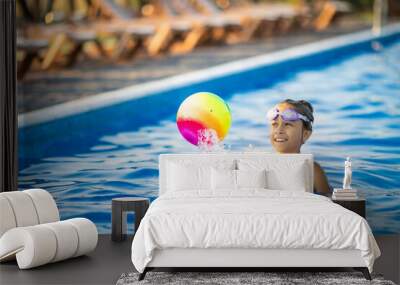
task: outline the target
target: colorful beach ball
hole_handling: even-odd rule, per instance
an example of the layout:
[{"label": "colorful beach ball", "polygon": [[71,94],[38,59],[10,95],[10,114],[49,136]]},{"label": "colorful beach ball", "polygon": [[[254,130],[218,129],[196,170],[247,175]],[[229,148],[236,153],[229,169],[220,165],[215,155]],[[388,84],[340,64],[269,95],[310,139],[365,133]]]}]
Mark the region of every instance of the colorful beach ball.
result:
[{"label": "colorful beach ball", "polygon": [[228,133],[231,123],[231,116],[229,107],[224,100],[215,94],[207,92],[199,92],[187,97],[181,104],[177,113],[177,125],[180,133],[187,141],[196,146],[202,143],[204,137],[209,145],[215,143],[214,139],[209,137],[209,134],[215,134],[217,142],[222,141]]}]

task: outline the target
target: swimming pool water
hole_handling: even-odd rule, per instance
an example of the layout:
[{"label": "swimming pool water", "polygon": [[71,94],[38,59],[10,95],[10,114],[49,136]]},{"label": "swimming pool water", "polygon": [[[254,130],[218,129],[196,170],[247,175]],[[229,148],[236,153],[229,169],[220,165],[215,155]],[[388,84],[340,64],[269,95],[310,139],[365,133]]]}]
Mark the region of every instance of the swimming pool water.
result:
[{"label": "swimming pool water", "polygon": [[[250,143],[256,150],[274,151],[269,144],[266,111],[279,101],[287,98],[308,100],[315,107],[314,131],[310,139],[302,148],[302,153],[312,153],[327,173],[330,184],[334,187],[341,187],[344,161],[348,155],[353,158],[353,187],[359,189],[367,198],[367,218],[374,232],[380,234],[400,233],[400,74],[400,41],[397,42],[370,50],[339,61],[335,64],[292,73],[265,86],[258,86],[254,90],[223,95],[232,110],[232,127],[224,143],[231,146],[231,151],[244,151]],[[197,151],[194,147],[181,138],[175,123],[176,109],[165,110],[159,120],[147,121],[138,126],[138,114],[147,110],[137,109],[119,123],[118,128],[88,135],[88,140],[63,140],[64,148],[58,148],[50,155],[24,163],[19,173],[19,185],[20,189],[33,188],[43,188],[51,192],[57,201],[62,219],[81,216],[93,220],[101,233],[110,232],[111,208],[111,198],[123,196],[144,196],[153,199],[158,196],[158,154],[163,153]],[[20,145],[21,155],[28,157],[29,145]],[[163,105],[155,101],[156,107],[162,109]],[[87,148],[79,148],[80,144],[86,144]],[[55,147],[49,142],[48,148]],[[50,135],[48,141],[54,140]]]}]

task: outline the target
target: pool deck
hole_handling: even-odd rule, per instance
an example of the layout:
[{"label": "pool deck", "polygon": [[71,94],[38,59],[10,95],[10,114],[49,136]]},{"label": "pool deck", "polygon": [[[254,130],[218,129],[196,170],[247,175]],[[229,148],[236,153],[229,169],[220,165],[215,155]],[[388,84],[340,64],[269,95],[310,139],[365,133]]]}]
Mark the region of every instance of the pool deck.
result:
[{"label": "pool deck", "polygon": [[177,56],[163,56],[156,58],[139,58],[129,61],[118,63],[91,61],[81,59],[74,67],[62,69],[45,71],[35,71],[28,73],[23,81],[18,82],[18,110],[19,114],[94,95],[108,91],[116,90],[125,87],[140,84],[210,67],[237,60],[251,57],[288,48],[358,31],[368,29],[369,25],[363,21],[351,19],[344,19],[322,32],[308,31],[304,30],[291,32],[284,36],[267,39],[254,40],[245,44],[226,46],[208,46],[200,47],[189,54]]}]

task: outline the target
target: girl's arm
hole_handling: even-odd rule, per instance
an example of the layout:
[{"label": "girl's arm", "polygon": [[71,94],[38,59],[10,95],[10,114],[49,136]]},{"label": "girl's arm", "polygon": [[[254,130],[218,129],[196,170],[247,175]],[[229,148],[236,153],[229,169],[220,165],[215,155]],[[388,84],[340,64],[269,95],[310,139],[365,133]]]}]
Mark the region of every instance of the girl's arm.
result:
[{"label": "girl's arm", "polygon": [[331,190],[326,176],[324,171],[318,163],[314,162],[314,192],[320,193],[323,194],[330,194],[331,192]]}]

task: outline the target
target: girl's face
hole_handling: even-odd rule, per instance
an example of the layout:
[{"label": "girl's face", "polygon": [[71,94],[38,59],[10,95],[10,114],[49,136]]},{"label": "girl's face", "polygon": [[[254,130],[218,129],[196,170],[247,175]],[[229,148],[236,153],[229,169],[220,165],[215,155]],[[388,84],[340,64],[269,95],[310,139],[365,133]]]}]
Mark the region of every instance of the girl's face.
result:
[{"label": "girl's face", "polygon": [[[270,131],[269,135],[271,144],[278,153],[300,153],[300,149],[302,144],[308,139],[312,132],[306,129],[305,129],[301,120],[295,121],[283,121],[280,115],[275,120],[270,122]],[[294,108],[290,104],[282,103],[276,106],[279,110],[281,112],[286,109]]]}]

